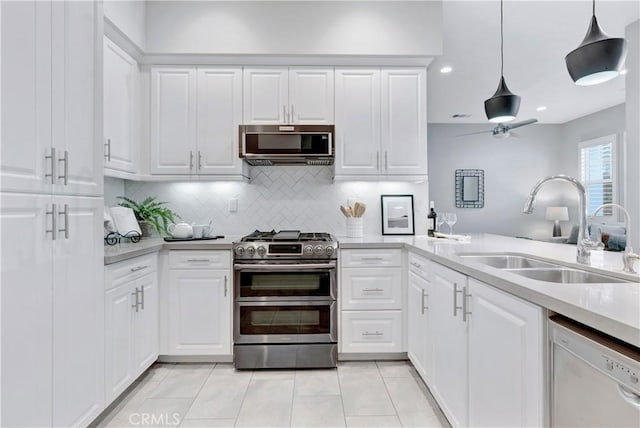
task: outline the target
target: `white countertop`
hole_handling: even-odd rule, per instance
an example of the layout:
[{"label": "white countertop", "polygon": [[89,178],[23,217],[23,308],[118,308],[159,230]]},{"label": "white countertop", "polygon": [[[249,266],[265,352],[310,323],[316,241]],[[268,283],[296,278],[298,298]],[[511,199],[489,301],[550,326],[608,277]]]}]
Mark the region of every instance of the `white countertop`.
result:
[{"label": "white countertop", "polygon": [[[380,248],[405,247],[428,258],[517,296],[597,329],[636,346],[640,346],[640,275],[632,275],[622,272],[622,253],[592,251],[590,266],[576,264],[576,246],[515,238],[489,234],[473,234],[469,242],[461,242],[417,236],[404,237],[390,236],[373,236],[361,238],[338,237],[340,249],[359,248]],[[459,257],[458,253],[490,253],[506,252],[527,254],[573,267],[611,275],[634,282],[607,284],[560,284],[535,280]]]}]

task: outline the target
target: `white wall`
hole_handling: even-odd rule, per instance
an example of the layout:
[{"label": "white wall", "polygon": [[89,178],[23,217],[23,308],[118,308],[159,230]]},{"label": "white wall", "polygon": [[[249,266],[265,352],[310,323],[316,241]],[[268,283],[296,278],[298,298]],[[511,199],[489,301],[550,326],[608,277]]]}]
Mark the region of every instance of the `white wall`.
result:
[{"label": "white wall", "polygon": [[134,43],[142,50],[145,50],[146,44],[146,2],[141,0],[123,1],[125,0],[104,0],[104,15],[130,39]]},{"label": "white wall", "polygon": [[104,203],[106,207],[116,206],[121,201],[116,198],[119,196],[125,196],[125,180],[109,177],[104,177]]},{"label": "white wall", "polygon": [[628,52],[626,62],[627,73],[626,77],[626,145],[627,151],[626,156],[627,164],[626,173],[627,191],[625,204],[631,216],[633,224],[631,244],[636,251],[640,248],[640,19],[626,27],[625,36],[628,42]]},{"label": "white wall", "polygon": [[237,2],[175,1],[148,1],[147,6],[147,24],[146,51],[150,53],[302,55],[353,55],[430,56],[442,54],[442,5],[440,1],[417,2],[389,1],[375,2],[351,1],[303,1],[299,2],[283,1],[241,1]]},{"label": "white wall", "polygon": [[[154,195],[165,202],[187,222],[206,223],[213,219],[214,233],[227,236],[248,234],[256,229],[266,230],[295,229],[313,232],[328,232],[338,235],[346,235],[346,220],[339,210],[339,205],[347,203],[348,198],[355,198],[368,206],[363,219],[365,235],[381,235],[380,194],[413,194],[416,234],[426,234],[427,197],[428,183],[384,182],[332,182],[332,167],[290,166],[252,167],[252,183],[228,182],[194,182],[172,183],[126,182],[126,195],[139,200]],[[229,199],[238,199],[238,212],[229,213]]]},{"label": "white wall", "polygon": [[[567,186],[561,183],[550,183],[541,189],[536,200],[534,213],[530,215],[522,214],[523,205],[534,184],[544,176],[566,172],[558,157],[559,149],[560,126],[536,124],[516,130],[521,138],[496,139],[489,134],[455,137],[459,134],[490,130],[491,124],[473,125],[429,124],[428,138],[429,188],[430,198],[435,201],[436,213],[449,211],[457,213],[458,222],[454,227],[454,232],[488,232],[512,236],[546,237],[551,236],[552,222],[544,220],[545,207],[560,203]],[[455,208],[455,169],[485,169],[485,208]],[[568,223],[562,223],[563,232],[568,234],[570,230]]]}]

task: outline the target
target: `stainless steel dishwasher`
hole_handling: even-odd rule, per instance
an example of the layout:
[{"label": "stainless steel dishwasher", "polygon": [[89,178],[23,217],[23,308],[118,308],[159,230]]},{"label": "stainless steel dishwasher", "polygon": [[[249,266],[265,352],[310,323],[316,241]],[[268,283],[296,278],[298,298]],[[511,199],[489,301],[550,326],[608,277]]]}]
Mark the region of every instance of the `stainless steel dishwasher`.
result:
[{"label": "stainless steel dishwasher", "polygon": [[550,331],[552,343],[551,424],[556,427],[640,427],[640,350],[559,316],[555,316],[550,318]]}]

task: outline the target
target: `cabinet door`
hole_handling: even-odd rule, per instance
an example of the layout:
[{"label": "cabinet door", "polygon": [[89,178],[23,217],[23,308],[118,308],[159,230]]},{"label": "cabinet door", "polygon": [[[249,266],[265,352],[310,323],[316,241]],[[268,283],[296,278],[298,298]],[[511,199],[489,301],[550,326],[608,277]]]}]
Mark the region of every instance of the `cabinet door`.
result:
[{"label": "cabinet door", "polygon": [[380,173],[380,71],[376,69],[369,70],[365,69],[335,69],[335,120],[336,150],[335,171],[336,175],[374,175]]},{"label": "cabinet door", "polygon": [[140,374],[155,362],[158,356],[159,344],[159,318],[158,283],[156,272],[152,272],[136,281],[136,286],[140,291],[139,296],[140,300],[140,304],[137,311],[134,310],[134,351],[133,355],[134,375],[137,376]]},{"label": "cabinet door", "polygon": [[428,289],[429,283],[424,279],[412,272],[409,272],[408,283],[407,308],[407,352],[409,358],[420,375],[426,381],[430,381],[431,354],[427,344],[430,340],[430,334],[428,322]]},{"label": "cabinet door", "polygon": [[277,124],[290,122],[290,109],[288,101],[288,68],[262,68],[258,69],[250,68],[245,68],[243,80],[243,122],[246,124]]},{"label": "cabinet door", "polygon": [[402,309],[403,296],[402,289],[402,272],[401,268],[348,268],[341,271],[341,283],[340,287],[341,293],[342,309]]},{"label": "cabinet door", "polygon": [[22,1],[0,2],[0,36],[1,40],[0,53],[1,76],[0,99],[1,106],[0,149],[0,182],[1,190],[21,191],[35,193],[51,192],[51,177],[44,176],[51,173],[51,161],[44,158],[51,152],[51,2],[35,1]]},{"label": "cabinet door", "polygon": [[151,100],[150,111],[151,119],[150,142],[151,159],[150,170],[152,174],[190,174],[195,172],[196,130],[196,72],[195,68],[176,67],[174,68],[152,68],[151,73]]},{"label": "cabinet door", "polygon": [[[54,242],[53,300],[53,426],[67,426],[88,425],[104,408],[104,302],[105,294],[104,290],[103,206],[103,198],[53,197],[58,209],[58,229],[68,230],[68,238],[63,230],[58,232],[58,239]],[[64,214],[64,205],[68,206],[68,215]]]},{"label": "cabinet door", "polygon": [[421,68],[413,69],[392,69],[382,70],[382,97],[381,144],[383,159],[383,169],[385,174],[394,175],[427,175],[427,115],[426,111],[427,89],[426,69]]},{"label": "cabinet door", "polygon": [[106,146],[105,157],[105,168],[128,172],[137,172],[138,144],[136,128],[137,122],[138,78],[138,63],[110,40],[104,37],[104,138]]},{"label": "cabinet door", "polygon": [[53,97],[52,126],[53,147],[57,148],[57,176],[66,176],[66,182],[61,178],[56,181],[54,192],[63,194],[86,195],[101,195],[103,191],[103,169],[104,153],[102,121],[102,49],[103,43],[102,16],[97,10],[102,7],[98,2],[54,1],[52,8],[52,93]]},{"label": "cabinet door", "polygon": [[332,68],[328,69],[317,69],[300,67],[296,68],[293,67],[289,69],[289,105],[292,123],[311,124],[334,124],[334,72]]},{"label": "cabinet door", "polygon": [[521,300],[469,278],[471,298],[469,321],[469,425],[474,426],[544,426],[543,399],[544,395],[543,380],[543,320],[541,308]]},{"label": "cabinet door", "polygon": [[389,311],[341,311],[341,327],[340,340],[341,352],[348,353],[380,353],[403,352],[403,312],[398,310]]},{"label": "cabinet door", "polygon": [[170,270],[170,321],[170,354],[175,355],[198,355],[231,354],[231,327],[230,302],[231,295],[229,287],[230,272],[214,270]]},{"label": "cabinet door", "polygon": [[135,301],[134,281],[124,281],[118,286],[107,291],[105,297],[105,380],[106,402],[110,403],[122,393],[134,380],[132,361],[134,339],[133,320],[133,305]]},{"label": "cabinet door", "polygon": [[242,161],[239,157],[238,132],[242,117],[242,69],[205,68],[197,71],[197,169],[199,174],[238,174],[242,172]]},{"label": "cabinet door", "polygon": [[466,285],[466,277],[459,273],[439,265],[433,265],[433,280],[430,287],[429,304],[432,329],[433,347],[433,371],[431,389],[439,404],[452,426],[467,426],[467,382],[468,378],[467,365],[467,323],[462,320],[461,309],[457,309],[455,317],[453,310],[454,306],[462,307],[463,290]]},{"label": "cabinet door", "polygon": [[[51,426],[52,399],[51,395],[52,383],[51,349],[52,337],[52,249],[53,241],[50,233],[52,217],[46,213],[51,209],[51,196],[32,196],[6,193],[0,195],[0,227],[2,231],[1,248],[0,327],[2,342],[0,350],[0,373],[2,400],[0,404],[0,427],[38,427]],[[6,3],[2,3],[3,15]]]}]

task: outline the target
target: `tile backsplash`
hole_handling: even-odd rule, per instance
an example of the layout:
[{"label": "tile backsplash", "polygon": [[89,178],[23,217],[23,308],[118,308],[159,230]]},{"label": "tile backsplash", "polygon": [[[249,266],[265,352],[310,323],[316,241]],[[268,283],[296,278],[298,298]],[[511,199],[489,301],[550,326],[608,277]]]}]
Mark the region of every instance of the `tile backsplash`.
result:
[{"label": "tile backsplash", "polygon": [[[368,205],[364,218],[364,235],[381,235],[381,223],[380,194],[412,194],[414,198],[415,234],[425,234],[428,203],[428,182],[332,182],[333,167],[274,166],[270,167],[253,167],[251,172],[252,178],[250,183],[236,182],[125,182],[125,195],[135,199],[141,199],[156,194],[160,200],[168,202],[170,207],[186,222],[207,223],[212,220],[215,234],[228,235],[244,235],[256,229],[265,230],[297,229],[316,232],[327,231],[339,236],[346,235],[346,221],[339,209],[339,205],[346,205],[349,199],[355,199]],[[229,212],[233,200],[237,200],[237,211]]]}]

